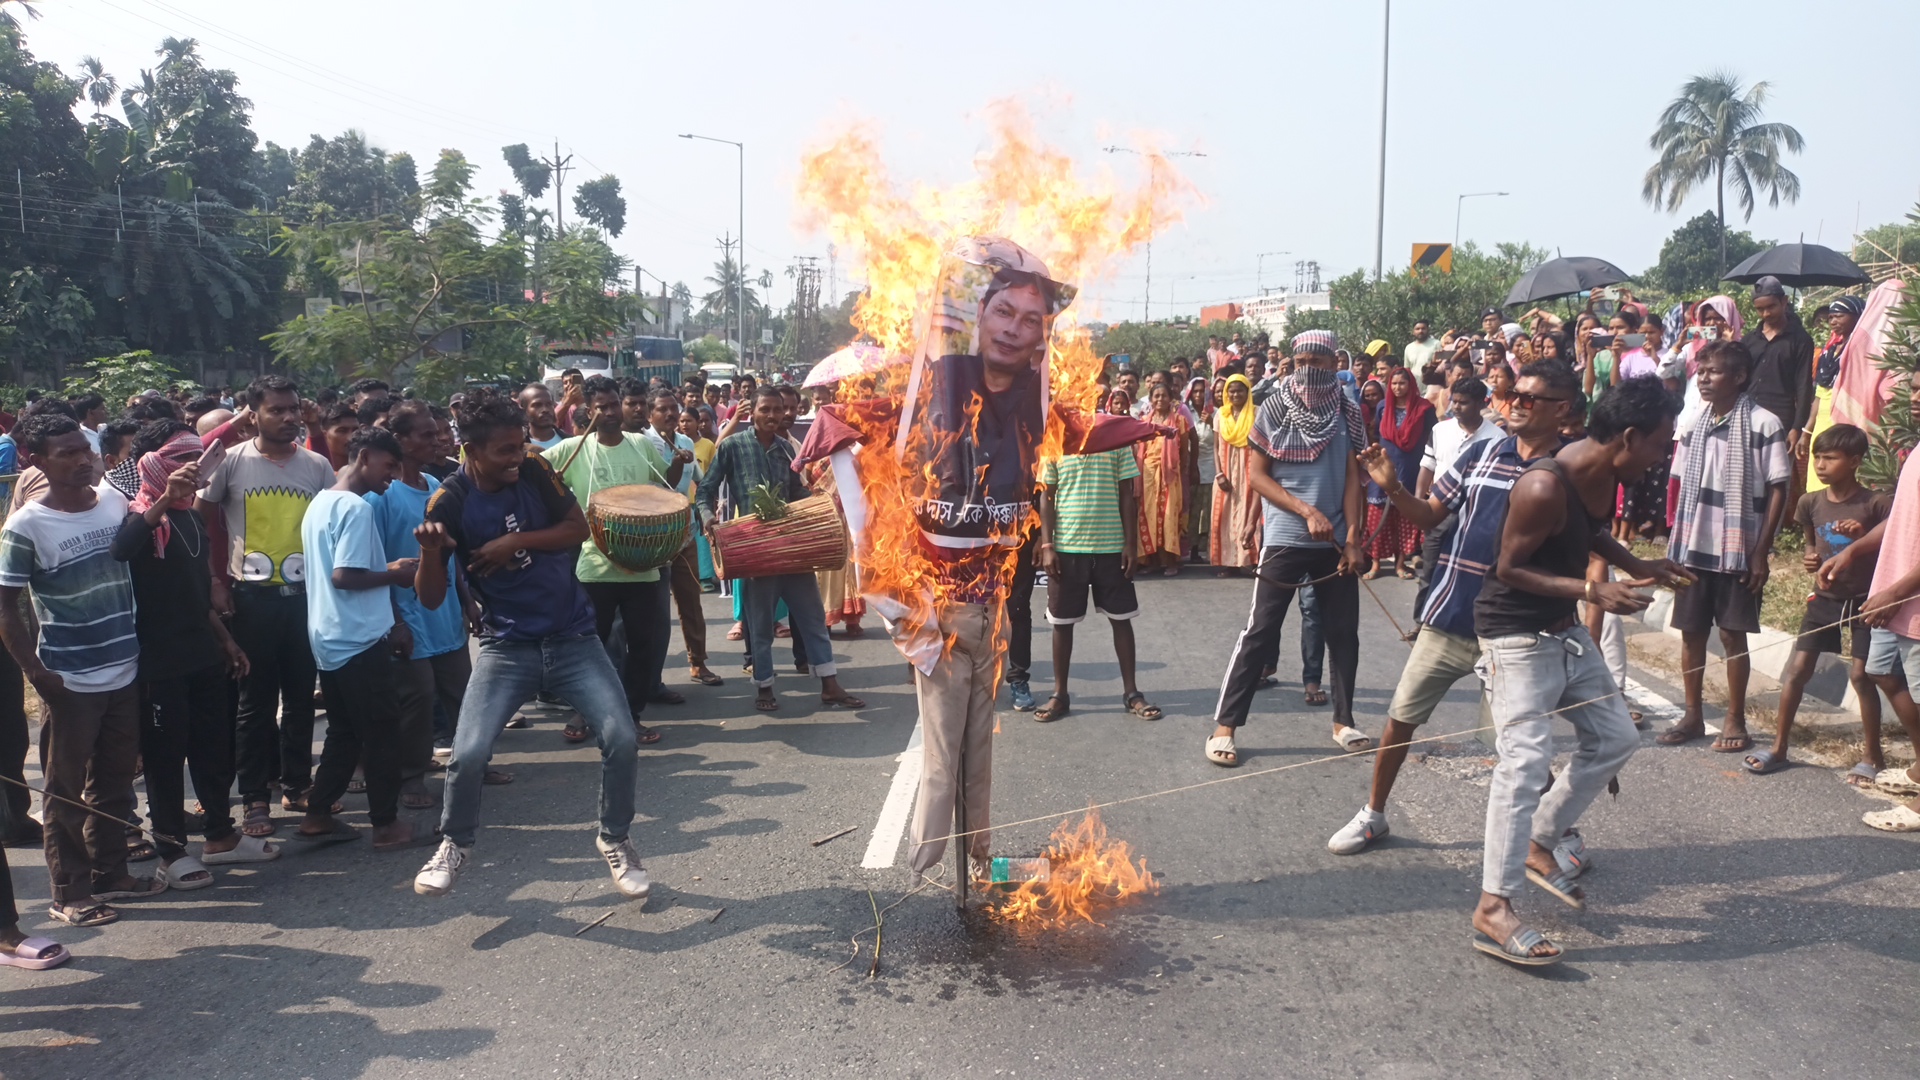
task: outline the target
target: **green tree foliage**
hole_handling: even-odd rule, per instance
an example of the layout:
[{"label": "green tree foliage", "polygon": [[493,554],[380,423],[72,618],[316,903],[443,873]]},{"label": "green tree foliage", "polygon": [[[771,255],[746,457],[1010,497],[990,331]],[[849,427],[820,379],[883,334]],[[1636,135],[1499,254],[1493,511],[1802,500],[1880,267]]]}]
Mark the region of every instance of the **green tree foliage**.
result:
[{"label": "green tree foliage", "polygon": [[551,169],[543,162],[534,157],[525,143],[502,147],[503,157],[528,200],[538,199],[544,194],[551,180]]},{"label": "green tree foliage", "polygon": [[726,343],[711,335],[707,335],[689,342],[685,345],[685,352],[688,359],[698,365],[738,363],[738,358],[733,351]]},{"label": "green tree foliage", "polygon": [[1865,230],[1853,247],[1852,256],[1856,262],[1862,264],[1896,262],[1911,268],[1920,268],[1920,223],[1910,216],[1907,221],[1881,225]]},{"label": "green tree foliage", "polygon": [[[1721,291],[1722,232],[1718,218],[1712,212],[1703,212],[1676,229],[1663,244],[1658,263],[1642,276],[1645,283],[1669,297],[1676,298]],[[1724,254],[1728,267],[1773,246],[1773,242],[1755,240],[1750,231],[1726,232]]]},{"label": "green tree foliage", "polygon": [[1547,259],[1550,252],[1525,244],[1498,244],[1490,255],[1468,241],[1455,250],[1451,275],[1431,268],[1391,272],[1376,283],[1360,270],[1331,283],[1331,311],[1293,311],[1284,327],[1287,338],[1306,329],[1333,329],[1344,346],[1356,352],[1372,339],[1385,339],[1397,353],[1412,336],[1413,323],[1425,318],[1437,338],[1451,328],[1478,328],[1483,309],[1499,306],[1518,277]]},{"label": "green tree foliage", "polygon": [[99,393],[105,399],[109,412],[117,412],[130,398],[149,389],[165,391],[186,384],[178,371],[145,349],[108,357],[101,357],[81,366],[80,372],[66,378],[61,392],[70,397],[88,393]]},{"label": "green tree foliage", "polygon": [[[419,182],[413,157],[403,153],[389,153],[368,143],[362,133],[350,130],[329,140],[314,134],[303,152],[283,151],[292,167],[293,175],[280,208],[281,215],[295,224],[329,220],[367,220],[390,215],[411,222],[418,211]],[[268,144],[271,152],[280,148]]]},{"label": "green tree foliage", "polygon": [[580,218],[601,229],[611,236],[618,237],[624,228],[627,205],[620,191],[620,180],[611,174],[579,184],[575,191],[572,204]]},{"label": "green tree foliage", "polygon": [[1771,206],[1797,201],[1801,189],[1798,177],[1781,163],[1782,152],[1801,153],[1805,139],[1790,125],[1761,121],[1770,86],[1763,81],[1743,90],[1737,77],[1723,71],[1691,78],[1662,112],[1648,146],[1660,154],[1643,179],[1643,198],[1650,204],[1674,213],[1694,188],[1712,181],[1716,195],[1716,213],[1721,229],[1720,273],[1731,266],[1727,253],[1725,200],[1727,184],[1731,182],[1748,221],[1763,193]]},{"label": "green tree foliage", "polygon": [[266,337],[289,368],[341,379],[368,375],[394,381],[404,374],[429,393],[444,392],[470,379],[527,376],[539,341],[598,341],[628,325],[639,311],[637,298],[614,291],[625,266],[591,229],[574,230],[544,244],[540,254],[541,295],[528,303],[517,284],[527,277],[527,247],[520,236],[508,232],[490,243],[481,230],[492,209],[470,194],[474,166],[456,150],[441,153],[420,193],[419,223],[407,223],[391,216],[375,220],[321,222],[285,227],[279,241],[288,255],[338,284],[342,301],[317,318],[297,316]]},{"label": "green tree foliage", "polygon": [[[1885,493],[1894,491],[1901,465],[1920,443],[1920,410],[1911,404],[1914,389],[1920,386],[1920,276],[1907,269],[1902,274],[1902,302],[1891,311],[1887,337],[1878,366],[1897,375],[1892,394],[1878,424],[1869,431],[1872,446],[1859,474],[1863,484]],[[1888,231],[1903,229],[1920,236],[1920,204],[1908,213],[1905,224],[1884,226],[1879,229],[1890,248],[1902,242],[1898,235],[1888,235]]]},{"label": "green tree foliage", "polygon": [[1174,359],[1192,359],[1205,355],[1209,336],[1218,336],[1224,341],[1230,340],[1233,333],[1239,332],[1248,343],[1256,339],[1257,331],[1252,325],[1238,321],[1217,321],[1204,325],[1161,322],[1115,324],[1107,328],[1093,344],[1098,353],[1131,356],[1131,366],[1138,371],[1154,371],[1166,369]]}]

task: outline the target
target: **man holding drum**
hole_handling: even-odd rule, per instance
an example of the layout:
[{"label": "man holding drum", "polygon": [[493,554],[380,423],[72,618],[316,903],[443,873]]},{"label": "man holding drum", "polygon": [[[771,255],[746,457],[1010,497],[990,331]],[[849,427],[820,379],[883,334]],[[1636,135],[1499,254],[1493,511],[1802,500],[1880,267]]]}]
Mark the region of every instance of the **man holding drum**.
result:
[{"label": "man holding drum", "polygon": [[[640,724],[640,718],[660,681],[670,637],[671,593],[658,568],[634,572],[618,566],[594,543],[585,543],[579,551],[576,575],[595,606],[596,630],[603,644],[611,635],[616,614],[624,621],[627,647],[621,678],[640,744],[658,743],[661,734]],[[584,397],[591,414],[588,434],[566,438],[542,453],[581,506],[587,505],[597,491],[623,485],[659,485],[676,488],[693,452],[676,449],[669,464],[643,434],[624,431],[621,388],[613,379],[598,374],[585,380]],[[588,737],[584,721],[569,725],[562,733],[569,742],[582,742]]]},{"label": "man holding drum", "polygon": [[[758,711],[773,712],[779,708],[772,655],[776,604],[785,600],[795,638],[802,644],[810,671],[821,679],[821,702],[826,705],[851,709],[865,708],[865,701],[846,692],[840,683],[815,576],[811,571],[747,579],[742,584]],[[736,517],[750,512],[753,491],[764,488],[789,503],[810,494],[794,469],[795,445],[780,434],[788,419],[786,404],[778,386],[760,387],[739,409],[751,409],[751,426],[721,440],[712,467],[698,485],[698,503],[702,528],[710,532],[717,513],[719,488],[725,483],[732,493]]]}]

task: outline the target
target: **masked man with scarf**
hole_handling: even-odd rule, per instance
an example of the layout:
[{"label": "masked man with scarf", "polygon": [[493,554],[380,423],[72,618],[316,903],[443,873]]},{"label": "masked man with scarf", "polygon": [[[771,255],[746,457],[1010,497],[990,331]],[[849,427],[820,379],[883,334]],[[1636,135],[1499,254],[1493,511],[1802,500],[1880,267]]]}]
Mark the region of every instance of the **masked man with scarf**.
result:
[{"label": "masked man with scarf", "polygon": [[[128,564],[133,585],[144,711],[140,732],[150,810],[161,865],[159,875],[175,890],[195,890],[215,883],[207,865],[271,860],[279,852],[265,840],[239,834],[229,810],[235,774],[235,717],[230,705],[231,680],[245,676],[249,661],[211,604],[210,540],[205,522],[193,504],[203,450],[200,438],[182,422],[164,419],[151,422],[136,435],[138,490],[110,550],[114,559]],[[183,763],[204,811],[204,847],[199,859],[186,853]]]},{"label": "masked man with scarf", "polygon": [[1352,727],[1352,703],[1358,660],[1358,573],[1367,563],[1356,527],[1363,519],[1362,473],[1353,456],[1367,444],[1361,409],[1345,396],[1333,372],[1337,342],[1333,333],[1316,329],[1294,337],[1294,372],[1259,406],[1251,437],[1255,467],[1248,469],[1248,479],[1264,502],[1263,548],[1246,626],[1235,641],[1215,715],[1216,728],[1205,744],[1206,759],[1227,768],[1240,764],[1234,734],[1246,722],[1265,656],[1272,654],[1297,590],[1288,584],[1320,579],[1315,585],[1324,635],[1332,661],[1333,735],[1338,744],[1351,751],[1369,750],[1372,741]]}]

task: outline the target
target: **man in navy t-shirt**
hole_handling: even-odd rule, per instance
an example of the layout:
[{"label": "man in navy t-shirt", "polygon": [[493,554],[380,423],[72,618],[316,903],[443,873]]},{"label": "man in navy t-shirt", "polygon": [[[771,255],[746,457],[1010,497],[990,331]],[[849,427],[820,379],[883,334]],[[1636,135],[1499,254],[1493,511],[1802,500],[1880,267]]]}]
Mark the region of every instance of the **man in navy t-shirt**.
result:
[{"label": "man in navy t-shirt", "polygon": [[595,632],[594,610],[574,572],[579,547],[590,535],[582,510],[543,458],[528,453],[523,412],[509,397],[484,389],[468,393],[456,410],[466,461],[428,502],[425,521],[416,531],[422,554],[414,588],[423,607],[436,610],[448,597],[446,549],[451,548],[463,564],[482,611],[481,651],[460,710],[447,777],[441,846],[415,878],[415,892],[436,897],[450,893],[475,841],[485,767],[498,736],[517,709],[544,689],[570,702],[597,738],[602,750],[600,829],[596,842],[622,895],[644,899],[650,883],[628,836],[633,818],[637,741],[624,690]]}]

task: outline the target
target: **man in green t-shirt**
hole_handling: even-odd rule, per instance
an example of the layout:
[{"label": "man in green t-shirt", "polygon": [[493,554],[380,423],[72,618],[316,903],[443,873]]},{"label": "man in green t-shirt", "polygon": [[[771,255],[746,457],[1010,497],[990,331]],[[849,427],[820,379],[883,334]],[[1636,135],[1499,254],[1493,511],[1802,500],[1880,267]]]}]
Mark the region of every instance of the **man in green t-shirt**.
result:
[{"label": "man in green t-shirt", "polygon": [[[641,745],[659,742],[661,734],[640,724],[641,716],[660,681],[670,637],[671,593],[658,570],[631,572],[616,566],[593,542],[581,544],[575,573],[595,608],[596,630],[603,643],[611,636],[616,615],[623,619],[627,646],[621,677]],[[562,440],[541,452],[583,508],[599,489],[639,483],[675,488],[691,453],[677,450],[671,461],[665,460],[643,434],[623,432],[622,396],[618,383],[598,374],[585,380],[584,393],[591,416],[589,433]],[[562,733],[569,741],[583,742],[590,734],[577,715]]]},{"label": "man in green t-shirt", "polygon": [[1040,469],[1042,534],[1038,555],[1048,575],[1048,621],[1052,627],[1055,690],[1046,704],[1034,712],[1035,720],[1048,723],[1070,712],[1069,678],[1075,625],[1086,619],[1088,598],[1110,621],[1128,712],[1147,720],[1158,720],[1163,713],[1136,688],[1135,638],[1131,622],[1140,612],[1132,578],[1137,553],[1138,507],[1135,484],[1140,474],[1131,447],[1101,453],[1069,456],[1043,461]]}]

